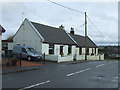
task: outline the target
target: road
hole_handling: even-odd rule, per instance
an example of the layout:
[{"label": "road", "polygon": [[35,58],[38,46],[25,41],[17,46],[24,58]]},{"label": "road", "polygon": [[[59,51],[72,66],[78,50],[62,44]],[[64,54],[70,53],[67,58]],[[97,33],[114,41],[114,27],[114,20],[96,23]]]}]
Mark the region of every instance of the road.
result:
[{"label": "road", "polygon": [[92,61],[88,62],[71,64],[69,63],[61,63],[59,64],[51,62],[51,63],[44,65],[45,66],[37,70],[28,71],[24,72],[15,73],[3,75],[3,88],[18,88],[21,90],[32,88],[118,88],[118,61],[115,61],[112,60],[108,61]]}]

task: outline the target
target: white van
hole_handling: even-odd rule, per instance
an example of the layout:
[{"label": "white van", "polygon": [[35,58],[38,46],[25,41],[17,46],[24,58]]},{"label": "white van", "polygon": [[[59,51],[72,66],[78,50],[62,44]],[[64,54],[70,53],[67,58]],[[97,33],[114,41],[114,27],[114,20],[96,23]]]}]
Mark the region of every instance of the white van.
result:
[{"label": "white van", "polygon": [[42,57],[42,55],[34,50],[32,47],[23,45],[16,45],[13,47],[12,54],[13,52],[13,56],[23,59],[26,59],[30,61],[31,60],[40,60]]}]

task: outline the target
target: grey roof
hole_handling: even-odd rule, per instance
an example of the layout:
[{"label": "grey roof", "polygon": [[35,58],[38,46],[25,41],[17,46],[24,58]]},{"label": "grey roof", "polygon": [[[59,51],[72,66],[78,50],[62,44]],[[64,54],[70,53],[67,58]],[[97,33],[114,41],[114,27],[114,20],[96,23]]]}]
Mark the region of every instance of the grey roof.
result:
[{"label": "grey roof", "polygon": [[[85,47],[85,36],[78,35],[74,34],[74,35],[70,33],[68,34],[77,42],[77,46],[81,47]],[[92,47],[90,48],[94,47],[98,47],[97,46],[88,36],[87,38],[87,47]]]},{"label": "grey roof", "polygon": [[0,32],[5,32],[5,30],[0,24]]},{"label": "grey roof", "polygon": [[75,43],[69,36],[66,32],[65,30],[61,30],[61,29],[49,26],[37,23],[33,22],[31,22],[33,25],[38,31],[44,39],[43,43],[47,43],[58,44],[63,44],[72,45],[70,44],[75,45],[77,45]]}]

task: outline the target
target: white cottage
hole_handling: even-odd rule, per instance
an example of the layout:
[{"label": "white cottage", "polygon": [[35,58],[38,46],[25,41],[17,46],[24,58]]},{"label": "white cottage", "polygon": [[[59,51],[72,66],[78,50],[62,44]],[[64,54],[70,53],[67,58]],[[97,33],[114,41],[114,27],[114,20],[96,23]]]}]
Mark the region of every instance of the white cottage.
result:
[{"label": "white cottage", "polygon": [[27,45],[32,47],[38,52],[43,53],[41,54],[45,53],[46,55],[46,60],[50,60],[60,62],[69,61],[73,61],[75,55],[76,41],[67,33],[66,32],[62,27],[58,28],[53,27],[37,23],[29,21],[28,19],[25,19],[20,27],[16,33],[13,38],[13,42],[15,46],[15,44]]},{"label": "white cottage", "polygon": [[85,47],[86,46],[87,46],[87,53],[86,51],[87,55],[87,60],[104,60],[104,55],[98,54],[98,48],[96,44],[87,36],[86,41],[86,45],[85,46],[85,41],[85,36],[81,36],[81,35],[74,34],[74,30],[72,27],[71,30],[69,34],[77,43],[76,48],[76,53],[75,57],[76,55],[76,60],[85,60]]},{"label": "white cottage", "polygon": [[[34,22],[30,21],[27,19],[25,19],[20,27],[14,36],[12,41],[14,42],[8,44],[9,50],[12,50],[13,46],[17,44],[26,45],[33,47],[36,51],[41,53],[44,54],[45,52],[46,56],[46,60],[56,61],[57,62],[61,62],[77,60],[85,60],[85,37],[83,36],[78,35],[74,34],[74,31],[72,27],[70,33],[68,33],[65,31],[63,26],[61,26],[58,28],[49,26]],[[104,55],[102,55],[98,54],[98,48],[96,44],[88,37],[87,38],[87,60],[102,60],[104,59]]]}]

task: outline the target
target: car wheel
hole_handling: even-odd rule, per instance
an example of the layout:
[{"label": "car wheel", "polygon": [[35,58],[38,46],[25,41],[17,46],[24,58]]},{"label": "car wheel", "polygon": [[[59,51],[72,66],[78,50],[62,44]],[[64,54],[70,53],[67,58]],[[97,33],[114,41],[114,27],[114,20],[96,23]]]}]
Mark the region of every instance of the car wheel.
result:
[{"label": "car wheel", "polygon": [[27,60],[30,61],[31,61],[31,57],[28,56]]}]

